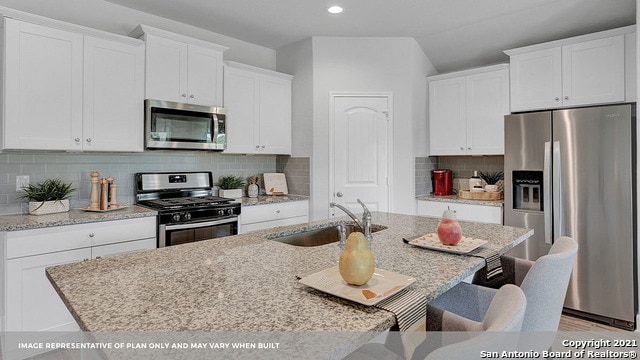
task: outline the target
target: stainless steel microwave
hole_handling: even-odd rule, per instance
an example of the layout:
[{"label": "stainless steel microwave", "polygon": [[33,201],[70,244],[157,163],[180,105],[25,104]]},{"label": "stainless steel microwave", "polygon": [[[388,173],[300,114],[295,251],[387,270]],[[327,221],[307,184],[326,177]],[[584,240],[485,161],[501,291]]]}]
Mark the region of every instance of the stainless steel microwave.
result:
[{"label": "stainless steel microwave", "polygon": [[145,102],[145,147],[149,149],[175,149],[223,151],[226,147],[226,110],[222,107],[214,107],[148,99]]}]

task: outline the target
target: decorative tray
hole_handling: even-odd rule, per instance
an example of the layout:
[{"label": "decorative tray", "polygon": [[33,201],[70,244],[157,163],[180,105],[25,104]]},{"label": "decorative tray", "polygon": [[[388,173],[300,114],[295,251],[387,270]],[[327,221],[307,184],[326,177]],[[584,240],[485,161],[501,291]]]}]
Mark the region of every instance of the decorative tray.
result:
[{"label": "decorative tray", "polygon": [[102,210],[98,209],[93,209],[88,206],[80,208],[80,210],[92,212],[107,212],[124,209],[128,207],[127,205],[115,205],[117,206],[112,206],[107,209]]},{"label": "decorative tray", "polygon": [[437,233],[430,233],[409,241],[408,244],[414,245],[420,247],[436,250],[461,254],[467,253],[487,243],[487,241],[481,239],[462,236],[461,240],[455,245],[445,245],[440,242]]},{"label": "decorative tray", "polygon": [[417,279],[396,273],[376,268],[375,268],[373,276],[366,284],[359,286],[346,284],[339,273],[338,266],[332,267],[304,277],[298,281],[303,284],[326,293],[359,303],[365,305],[371,306],[388,297],[393,295],[413,283]]}]

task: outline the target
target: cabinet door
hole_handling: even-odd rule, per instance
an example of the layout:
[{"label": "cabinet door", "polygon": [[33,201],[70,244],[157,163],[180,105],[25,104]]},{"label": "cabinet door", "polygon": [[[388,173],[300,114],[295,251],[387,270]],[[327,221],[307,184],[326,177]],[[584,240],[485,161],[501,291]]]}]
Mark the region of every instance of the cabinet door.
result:
[{"label": "cabinet door", "polygon": [[291,108],[291,80],[261,75],[260,80],[259,100],[260,118],[260,140],[259,144],[261,153],[270,154],[291,154],[291,123],[292,119]]},{"label": "cabinet door", "polygon": [[556,108],[562,105],[562,52],[560,47],[547,49],[510,56],[510,78],[511,112],[539,109],[552,108]]},{"label": "cabinet door", "polygon": [[259,77],[257,74],[244,70],[228,67],[224,67],[224,106],[227,111],[227,122],[226,126],[227,134],[227,148],[224,153],[243,153],[247,154],[258,153],[259,149],[259,103]]},{"label": "cabinet door", "polygon": [[625,63],[624,34],[613,37],[595,40],[562,47],[562,66],[563,106],[570,106],[625,101]]},{"label": "cabinet door", "polygon": [[146,98],[178,102],[187,102],[187,90],[188,82],[187,75],[188,47],[186,43],[147,34],[145,42],[146,46]]},{"label": "cabinet door", "polygon": [[222,106],[222,83],[223,74],[222,53],[211,49],[190,44],[188,47],[188,102],[191,103],[210,106]]},{"label": "cabinet door", "polygon": [[7,261],[6,286],[6,331],[78,331],[78,326],[45,274],[45,268],[52,266],[81,261],[91,257],[91,252],[89,248],[80,249],[12,259]]},{"label": "cabinet door", "polygon": [[429,127],[430,155],[460,155],[466,153],[466,81],[464,77],[457,77],[449,79],[439,80],[429,82]]},{"label": "cabinet door", "polygon": [[82,148],[82,97],[83,35],[5,18],[5,39],[4,120],[3,148],[12,149],[76,150]]},{"label": "cabinet door", "polygon": [[143,151],[143,120],[144,82],[144,47],[142,43],[138,45],[129,44],[86,36],[84,44],[85,63],[84,72],[84,93],[83,146],[84,150],[99,151]]},{"label": "cabinet door", "polygon": [[507,69],[466,76],[467,121],[467,153],[475,155],[504,155],[504,115],[509,114],[509,75]]}]

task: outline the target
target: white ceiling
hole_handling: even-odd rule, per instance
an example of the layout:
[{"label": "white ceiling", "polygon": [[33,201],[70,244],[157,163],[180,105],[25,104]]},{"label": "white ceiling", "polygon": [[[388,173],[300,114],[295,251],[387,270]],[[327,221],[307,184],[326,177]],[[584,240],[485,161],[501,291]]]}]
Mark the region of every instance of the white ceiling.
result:
[{"label": "white ceiling", "polygon": [[[289,44],[314,36],[335,36],[414,37],[439,72],[444,72],[508,61],[502,50],[634,24],[636,17],[636,0],[224,0],[106,0],[113,3],[184,23],[276,50]],[[329,15],[325,9],[334,4],[342,5],[346,10],[340,15]]]}]

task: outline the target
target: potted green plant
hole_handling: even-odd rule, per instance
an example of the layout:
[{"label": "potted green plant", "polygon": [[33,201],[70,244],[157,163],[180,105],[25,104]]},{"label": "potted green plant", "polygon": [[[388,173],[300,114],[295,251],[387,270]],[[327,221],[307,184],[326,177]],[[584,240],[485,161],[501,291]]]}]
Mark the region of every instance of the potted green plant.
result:
[{"label": "potted green plant", "polygon": [[29,200],[29,214],[38,215],[48,214],[69,211],[69,198],[71,193],[75,190],[71,183],[67,183],[58,178],[53,179],[48,179],[35,185],[30,184],[23,188],[24,194],[19,198]]},{"label": "potted green plant", "polygon": [[243,193],[243,189],[246,184],[245,178],[238,176],[231,175],[227,175],[219,178],[218,183],[214,184],[220,188],[219,192],[219,196],[223,197],[234,198],[238,198],[242,197]]},{"label": "potted green plant", "polygon": [[504,175],[502,171],[494,171],[484,172],[480,171],[479,174],[480,178],[486,183],[485,187],[485,191],[490,192],[498,192],[498,181],[502,180]]}]

